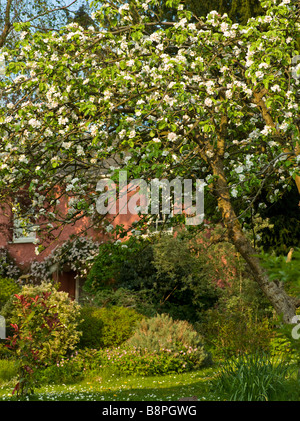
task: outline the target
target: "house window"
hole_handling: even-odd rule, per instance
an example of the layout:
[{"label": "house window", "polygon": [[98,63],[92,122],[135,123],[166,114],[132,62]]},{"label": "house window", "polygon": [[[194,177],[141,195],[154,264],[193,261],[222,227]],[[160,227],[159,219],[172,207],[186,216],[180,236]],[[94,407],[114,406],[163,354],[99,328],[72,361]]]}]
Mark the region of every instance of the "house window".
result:
[{"label": "house window", "polygon": [[[147,235],[153,235],[161,233],[166,234],[173,234],[173,228],[170,223],[170,220],[173,216],[174,203],[171,201],[171,197],[168,199],[170,200],[169,207],[166,203],[166,197],[163,197],[163,192],[160,188],[159,193],[159,202],[157,208],[154,208],[157,213],[153,213],[149,222],[148,230]],[[166,209],[163,208],[166,207]],[[152,211],[152,206],[151,209]]]},{"label": "house window", "polygon": [[162,232],[165,234],[172,234],[173,232],[173,227],[169,225],[169,220],[172,216],[172,214],[168,215],[169,214],[162,214],[161,212],[157,215],[153,215],[152,221],[150,223],[148,230],[148,235],[152,235],[157,234]]},{"label": "house window", "polygon": [[18,217],[14,216],[13,225],[13,243],[35,243],[37,238],[36,236],[36,232],[37,226],[25,219],[22,219]]}]

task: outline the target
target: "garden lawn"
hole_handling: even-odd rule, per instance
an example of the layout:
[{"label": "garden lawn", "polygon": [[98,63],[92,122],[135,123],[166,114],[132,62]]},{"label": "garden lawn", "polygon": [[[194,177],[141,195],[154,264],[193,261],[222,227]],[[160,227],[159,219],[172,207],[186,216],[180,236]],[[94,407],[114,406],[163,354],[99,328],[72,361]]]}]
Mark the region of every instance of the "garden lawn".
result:
[{"label": "garden lawn", "polygon": [[[240,359],[229,364],[224,362],[213,366],[181,374],[176,374],[149,376],[142,376],[118,375],[106,369],[94,371],[86,371],[81,379],[63,382],[49,383],[44,382],[39,388],[35,390],[35,394],[23,398],[11,395],[17,381],[15,363],[11,360],[0,360],[0,401],[14,401],[18,400],[37,401],[137,401],[143,402],[152,401],[166,402],[171,401],[177,401],[181,398],[195,396],[199,401],[254,400],[300,401],[300,381],[298,372],[293,365],[285,369],[285,365],[273,365],[267,364],[267,360],[263,360],[253,357]],[[256,375],[259,368],[258,379]]]},{"label": "garden lawn", "polygon": [[[24,399],[35,401],[176,401],[182,397],[195,396],[200,400],[221,400],[212,394],[210,380],[216,375],[216,370],[211,367],[197,371],[182,374],[147,377],[135,377],[131,376],[119,377],[113,374],[110,376],[104,373],[95,377],[87,378],[83,381],[71,384],[54,385],[54,384],[41,387],[35,394]],[[15,400],[21,400],[21,398],[12,397],[12,392],[14,385],[14,381],[3,382],[0,378],[0,401]]]}]

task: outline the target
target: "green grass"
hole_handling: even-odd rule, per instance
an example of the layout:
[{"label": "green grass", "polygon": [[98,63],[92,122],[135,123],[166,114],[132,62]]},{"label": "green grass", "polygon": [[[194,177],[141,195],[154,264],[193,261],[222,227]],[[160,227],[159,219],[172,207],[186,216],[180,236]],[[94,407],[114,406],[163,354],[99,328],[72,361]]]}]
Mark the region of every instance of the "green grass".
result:
[{"label": "green grass", "polygon": [[[188,396],[197,396],[198,400],[217,400],[210,391],[210,380],[216,375],[214,368],[210,367],[205,369],[189,373],[173,375],[146,377],[135,377],[131,376],[121,377],[111,374],[104,373],[93,377],[88,377],[84,380],[74,384],[48,385],[42,386],[35,394],[25,399],[30,400],[53,401],[76,401],[80,400],[85,401],[176,401],[180,398]],[[0,382],[0,400],[16,400],[11,395],[15,380],[13,378],[8,382]]]},{"label": "green grass", "polygon": [[8,381],[13,377],[16,375],[16,365],[14,361],[5,359],[1,360],[0,358],[0,385],[1,387],[1,383]]},{"label": "green grass", "polygon": [[[181,398],[195,395],[199,401],[254,400],[300,401],[300,389],[299,380],[295,371],[286,370],[282,367],[268,365],[267,361],[252,359],[238,359],[240,360],[227,361],[222,364],[186,373],[161,376],[142,377],[132,376],[121,376],[105,371],[94,373],[86,373],[84,380],[62,384],[52,384],[44,385],[37,389],[34,395],[25,398],[25,400],[36,401],[157,401],[165,402],[176,401]],[[0,360],[0,401],[23,400],[12,396],[12,391],[16,382],[16,367],[12,361]]]},{"label": "green grass", "polygon": [[213,386],[226,400],[235,401],[266,401],[299,399],[299,381],[297,377],[295,367],[280,358],[270,358],[267,354],[256,353],[258,354],[242,355],[237,358],[226,361],[220,367],[219,374],[213,381]]}]

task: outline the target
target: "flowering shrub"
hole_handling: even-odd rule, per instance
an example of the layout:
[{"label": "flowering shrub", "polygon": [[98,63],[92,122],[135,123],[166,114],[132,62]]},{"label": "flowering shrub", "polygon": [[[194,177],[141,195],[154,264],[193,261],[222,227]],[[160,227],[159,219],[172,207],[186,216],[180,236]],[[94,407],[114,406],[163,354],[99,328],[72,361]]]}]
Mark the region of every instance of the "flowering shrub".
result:
[{"label": "flowering shrub", "polygon": [[110,348],[100,350],[92,349],[86,349],[77,351],[70,357],[65,359],[54,365],[39,370],[38,375],[41,382],[71,382],[79,378],[86,377],[103,372],[107,372],[121,375],[144,376],[175,374],[191,371],[205,365],[201,357],[202,353],[202,349],[183,346],[176,351],[170,349],[162,348],[156,351],[126,346]]},{"label": "flowering shrub", "polygon": [[203,345],[203,337],[193,329],[192,325],[185,321],[177,320],[173,320],[168,314],[162,314],[151,318],[142,320],[137,327],[134,334],[127,342],[128,345],[142,350],[147,349],[154,352],[160,351],[164,349],[170,350],[174,353],[180,352],[183,348],[188,349],[197,349],[198,358],[200,363],[203,363],[208,357]]},{"label": "flowering shrub", "polygon": [[[50,344],[49,337],[53,336],[59,338],[65,329],[64,325],[59,318],[56,310],[49,299],[52,293],[51,291],[43,292],[32,297],[27,294],[15,294],[14,304],[18,318],[18,323],[11,323],[14,330],[14,334],[7,338],[8,342],[7,347],[15,353],[15,357],[19,360],[19,366],[18,381],[14,388],[13,393],[24,395],[33,393],[36,382],[35,373],[36,369],[42,365],[46,365],[50,363],[59,356],[59,352],[53,354]],[[35,319],[35,323],[31,322]],[[63,354],[63,349],[60,350]]]},{"label": "flowering shrub", "polygon": [[15,260],[9,253],[7,249],[4,247],[0,247],[0,277],[14,279],[18,279],[22,273]]},{"label": "flowering shrub", "polygon": [[99,362],[99,368],[108,368],[116,373],[130,375],[161,375],[187,372],[204,365],[203,352],[202,348],[193,348],[182,345],[175,352],[173,349],[161,348],[158,350],[151,350],[133,347],[123,347],[99,351],[97,358]]},{"label": "flowering shrub", "polygon": [[[22,301],[15,295],[6,304],[1,311],[7,322],[17,326],[24,326],[25,332],[30,332],[33,340],[32,344],[39,349],[39,359],[46,362],[59,360],[64,355],[73,350],[81,335],[77,328],[79,321],[79,306],[76,302],[71,300],[66,292],[58,291],[55,286],[44,281],[41,285],[35,286],[29,285],[23,286],[19,294],[23,301]],[[52,331],[51,335],[45,336],[41,342],[39,337],[40,328],[44,322],[44,317],[53,317],[57,314],[61,327],[59,330]],[[46,296],[47,300],[46,304],[39,300],[35,303],[36,297],[42,297]],[[45,314],[45,305],[47,304],[48,312]],[[33,300],[35,304],[33,308],[31,303]]]},{"label": "flowering shrub", "polygon": [[30,273],[35,280],[51,280],[53,268],[57,270],[62,270],[66,267],[76,272],[76,277],[82,278],[86,276],[92,264],[94,257],[98,254],[99,248],[99,244],[90,238],[84,237],[77,237],[74,241],[68,240],[60,246],[54,249],[50,255],[45,258],[42,262],[35,261],[31,263]]}]

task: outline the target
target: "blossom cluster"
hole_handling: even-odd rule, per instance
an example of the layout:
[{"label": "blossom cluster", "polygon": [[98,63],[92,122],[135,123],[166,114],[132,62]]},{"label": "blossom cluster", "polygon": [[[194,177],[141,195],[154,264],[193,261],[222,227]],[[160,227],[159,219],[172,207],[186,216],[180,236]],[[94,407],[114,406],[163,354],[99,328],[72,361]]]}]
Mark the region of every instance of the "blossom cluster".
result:
[{"label": "blossom cluster", "polygon": [[44,281],[46,280],[51,281],[53,276],[53,271],[61,272],[67,267],[68,270],[72,270],[76,273],[75,277],[78,279],[84,278],[87,274],[99,250],[99,244],[91,238],[83,237],[77,237],[74,241],[68,240],[60,246],[56,248],[41,262],[35,261],[31,261],[30,276],[36,280]]}]

